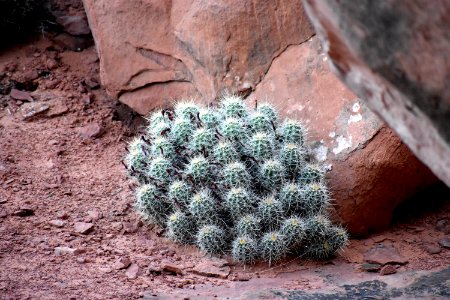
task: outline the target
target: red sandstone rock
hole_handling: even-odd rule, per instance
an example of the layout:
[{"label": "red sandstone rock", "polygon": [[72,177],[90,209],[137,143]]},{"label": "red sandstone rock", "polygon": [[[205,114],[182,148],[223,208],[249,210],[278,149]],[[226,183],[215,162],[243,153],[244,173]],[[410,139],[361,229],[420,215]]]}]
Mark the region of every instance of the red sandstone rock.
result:
[{"label": "red sandstone rock", "polygon": [[127,257],[122,257],[118,259],[114,262],[113,268],[117,270],[128,268],[131,264],[131,262],[129,258]]},{"label": "red sandstone rock", "polygon": [[398,264],[402,265],[407,263],[408,261],[399,253],[397,249],[392,246],[378,245],[366,252],[363,259],[369,263],[383,265],[390,264]]},{"label": "red sandstone rock", "polygon": [[74,35],[86,35],[90,33],[90,29],[87,21],[85,16],[83,15],[74,15],[72,16],[62,16],[57,18],[56,20],[64,29],[67,33]]},{"label": "red sandstone rock", "polygon": [[57,219],[53,220],[50,220],[49,223],[51,225],[59,228],[64,227],[64,226],[66,223],[65,221]]},{"label": "red sandstone rock", "polygon": [[432,254],[437,254],[441,252],[441,248],[437,244],[433,243],[424,243],[422,246],[422,247],[427,253]]},{"label": "red sandstone rock", "polygon": [[[145,1],[139,4],[129,1],[84,0],[87,13],[99,53],[102,83],[111,94],[141,114],[145,114],[152,108],[170,106],[172,99],[198,95],[209,102],[225,90],[246,93],[253,91],[248,102],[253,105],[256,99],[271,99],[284,116],[303,119],[310,129],[310,138],[316,157],[330,167],[328,178],[336,211],[336,218],[343,221],[353,235],[382,230],[389,225],[393,209],[408,197],[436,180],[433,176],[366,105],[331,73],[327,65],[327,56],[321,54],[320,43],[313,33],[299,1],[291,0],[282,2],[257,0],[253,1],[175,1],[170,5],[160,1]],[[145,35],[140,34],[134,28],[158,28]]]},{"label": "red sandstone rock", "polygon": [[232,92],[249,91],[259,83],[275,57],[290,45],[302,43],[313,34],[300,0],[274,1],[257,0],[253,1],[202,1],[198,0],[156,1],[145,0],[140,2],[121,0],[112,2],[105,0],[96,1],[86,0],[84,2],[89,21],[100,57],[101,77],[102,83],[112,95],[142,114],[156,107],[170,105],[172,99],[198,95],[209,102],[226,90]]},{"label": "red sandstone rock", "polygon": [[196,274],[208,277],[216,277],[224,279],[226,279],[229,274],[231,270],[229,266],[225,266],[219,267],[211,263],[206,261],[198,264],[194,267],[193,272]]},{"label": "red sandstone rock", "polygon": [[450,41],[448,37],[450,1],[429,2],[425,1],[400,2],[393,0],[369,2],[370,4],[348,0],[332,1],[305,0],[306,7],[318,33],[322,38],[335,71],[358,95],[392,127],[415,154],[430,167],[430,169],[450,187],[450,87],[449,80],[450,68]]},{"label": "red sandstone rock", "polygon": [[12,213],[13,216],[17,216],[22,217],[30,216],[34,215],[34,209],[32,207],[26,206],[21,206],[20,208]]},{"label": "red sandstone rock", "polygon": [[135,279],[138,275],[139,271],[139,267],[138,265],[133,263],[127,269],[125,273],[128,278],[131,279]]},{"label": "red sandstone rock", "polygon": [[100,124],[96,123],[92,123],[78,129],[79,134],[83,137],[87,139],[88,138],[95,138],[100,137],[103,133],[103,128]]},{"label": "red sandstone rock", "polygon": [[173,263],[166,261],[162,261],[160,267],[165,271],[176,274],[183,274],[183,271],[181,267]]},{"label": "red sandstone rock", "polygon": [[395,267],[391,265],[387,265],[382,268],[381,267],[380,274],[381,275],[388,275],[396,273],[397,271]]},{"label": "red sandstone rock", "polygon": [[336,211],[336,218],[342,221],[353,235],[360,235],[372,231],[379,231],[388,227],[394,208],[417,191],[437,180],[431,173],[383,123],[375,114],[370,111],[363,101],[351,92],[329,69],[326,55],[321,53],[320,41],[314,36],[310,41],[290,47],[275,60],[264,78],[249,99],[250,106],[254,106],[256,101],[267,98],[273,100],[283,116],[304,120],[309,130],[309,137],[316,158],[330,167],[330,171],[327,176],[334,201],[333,207]]},{"label": "red sandstone rock", "polygon": [[91,232],[93,230],[93,226],[95,226],[91,223],[80,222],[76,222],[74,225],[74,231],[77,233],[83,234],[87,234]]},{"label": "red sandstone rock", "polygon": [[22,100],[29,101],[33,101],[33,99],[30,94],[29,92],[17,90],[18,89],[11,89],[10,96],[12,98],[16,100]]}]

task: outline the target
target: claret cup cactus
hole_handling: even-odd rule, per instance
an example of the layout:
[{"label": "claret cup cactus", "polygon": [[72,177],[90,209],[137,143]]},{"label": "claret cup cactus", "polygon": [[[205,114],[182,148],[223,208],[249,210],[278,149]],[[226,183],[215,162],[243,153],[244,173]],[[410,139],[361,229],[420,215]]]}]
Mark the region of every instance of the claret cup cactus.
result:
[{"label": "claret cup cactus", "polygon": [[263,259],[271,263],[292,254],[320,259],[329,257],[347,245],[348,237],[346,231],[341,227],[333,225],[327,217],[327,209],[330,204],[330,195],[324,180],[325,170],[312,159],[306,146],[305,128],[299,121],[279,119],[277,111],[268,103],[261,104],[254,110],[247,109],[242,99],[236,96],[225,96],[216,107],[203,107],[192,101],[178,102],[173,111],[163,110],[152,112],[148,118],[149,123],[144,135],[135,139],[129,144],[125,162],[129,175],[141,183],[136,193],[136,207],[145,220],[165,229],[167,237],[177,243],[195,244],[204,252],[210,254],[230,253],[236,261],[247,264]]}]

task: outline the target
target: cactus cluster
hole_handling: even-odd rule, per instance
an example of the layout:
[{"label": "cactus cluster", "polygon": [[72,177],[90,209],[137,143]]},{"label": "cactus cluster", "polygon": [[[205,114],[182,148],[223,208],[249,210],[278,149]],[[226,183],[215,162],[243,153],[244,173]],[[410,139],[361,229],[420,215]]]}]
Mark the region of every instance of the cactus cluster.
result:
[{"label": "cactus cluster", "polygon": [[144,135],[135,139],[130,143],[125,161],[129,174],[140,183],[137,193],[136,207],[144,219],[165,229],[167,237],[178,243],[195,244],[204,252],[210,254],[230,253],[235,260],[244,263],[253,263],[261,258],[271,263],[291,254],[320,259],[329,257],[347,244],[348,237],[344,229],[331,223],[327,217],[327,208],[330,203],[330,195],[324,181],[324,169],[314,162],[306,147],[305,127],[296,120],[280,120],[274,107],[268,103],[261,104],[254,110],[247,109],[242,99],[236,96],[226,96],[219,103],[218,107],[202,107],[191,101],[179,102],[173,111],[165,110],[153,112],[148,118],[149,123]]}]

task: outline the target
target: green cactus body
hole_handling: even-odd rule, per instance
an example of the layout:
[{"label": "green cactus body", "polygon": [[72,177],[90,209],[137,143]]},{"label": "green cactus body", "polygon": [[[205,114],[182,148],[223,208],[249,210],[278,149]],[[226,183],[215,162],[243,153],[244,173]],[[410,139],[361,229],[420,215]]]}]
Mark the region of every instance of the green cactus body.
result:
[{"label": "green cactus body", "polygon": [[153,112],[147,117],[147,119],[149,123],[149,128],[152,129],[159,123],[162,122],[167,122],[169,121],[165,115],[164,115],[162,110],[158,110]]},{"label": "green cactus body", "polygon": [[255,263],[259,255],[258,246],[257,242],[253,239],[247,236],[239,236],[233,241],[232,246],[232,255],[233,259],[239,262],[246,264],[251,264]]},{"label": "green cactus body", "polygon": [[186,169],[188,174],[191,176],[193,181],[197,184],[205,183],[209,182],[212,178],[212,176],[210,166],[208,161],[204,156],[200,155],[193,157],[189,163]]},{"label": "green cactus body", "polygon": [[198,128],[193,134],[192,139],[190,144],[191,148],[194,152],[199,153],[203,152],[208,153],[213,149],[214,145],[216,145],[216,138],[214,132],[209,129],[203,128]]},{"label": "green cactus body", "polygon": [[255,239],[259,237],[262,231],[261,224],[261,220],[257,217],[255,215],[249,214],[239,219],[236,226],[236,231],[238,236],[247,236]]},{"label": "green cactus body", "polygon": [[271,104],[267,103],[261,103],[263,104],[259,104],[257,110],[258,112],[263,114],[269,121],[274,123],[274,125],[277,123],[278,115],[275,109]]},{"label": "green cactus body", "polygon": [[250,176],[246,169],[245,165],[240,162],[235,162],[228,164],[223,168],[222,173],[222,185],[229,188],[236,187],[245,187],[249,184],[250,180]]},{"label": "green cactus body", "polygon": [[270,134],[274,134],[272,125],[270,121],[265,114],[264,114],[260,112],[255,112],[249,117],[249,121],[248,122],[250,126],[251,129],[254,133],[263,132]]},{"label": "green cactus body", "polygon": [[190,120],[195,120],[196,117],[199,112],[199,107],[192,101],[181,101],[183,102],[178,102],[175,106],[175,112],[178,117],[184,118]]},{"label": "green cactus body", "polygon": [[307,185],[301,190],[301,194],[302,204],[300,210],[301,214],[308,216],[320,214],[324,212],[330,201],[329,193],[325,185],[318,183],[312,183]]},{"label": "green cactus body", "polygon": [[137,192],[137,199],[136,206],[138,210],[145,219],[154,224],[161,226],[165,226],[167,216],[172,212],[172,208],[171,204],[164,199],[158,188],[151,184],[145,184],[140,187]]},{"label": "green cactus body", "polygon": [[329,219],[326,217],[322,215],[317,215],[308,218],[304,220],[305,228],[305,239],[310,243],[317,238],[323,236],[325,236],[331,227],[331,223]]},{"label": "green cactus body", "polygon": [[168,195],[172,202],[176,205],[180,205],[186,208],[189,204],[192,196],[192,192],[191,188],[189,184],[182,180],[175,180],[169,187]]},{"label": "green cactus body", "polygon": [[175,148],[172,144],[167,138],[163,137],[159,137],[154,139],[151,150],[153,156],[162,156],[168,159],[174,159],[176,156]]},{"label": "green cactus body", "polygon": [[212,109],[204,108],[203,108],[199,110],[199,117],[205,128],[212,129],[216,128],[219,123],[220,119],[220,117],[218,113]]},{"label": "green cactus body", "polygon": [[166,136],[170,135],[171,126],[168,122],[162,121],[160,122],[155,124],[154,126],[150,127],[147,128],[147,136],[151,138],[163,137]]},{"label": "green cactus body", "polygon": [[[312,221],[310,220],[306,228],[320,224],[320,229],[312,239],[311,237],[309,243],[305,247],[304,251],[306,256],[315,259],[326,259],[332,257],[337,251],[341,250],[347,246],[348,242],[348,237],[347,232],[343,228],[336,226],[332,226],[328,220],[326,225],[317,221],[317,217],[316,220]],[[309,236],[312,234],[309,232],[305,233]]]},{"label": "green cactus body", "polygon": [[303,221],[298,217],[293,216],[293,217],[284,220],[281,225],[280,232],[285,238],[286,243],[288,248],[295,250],[302,242],[305,236],[305,225]]},{"label": "green cactus body", "polygon": [[304,140],[305,130],[303,126],[300,122],[292,120],[287,120],[282,124],[281,129],[281,135],[285,143],[296,143],[302,146],[304,145]]},{"label": "green cactus body", "polygon": [[171,132],[171,137],[175,144],[178,145],[183,145],[187,144],[191,137],[196,127],[195,126],[189,119],[183,118],[178,118],[174,121]]},{"label": "green cactus body", "polygon": [[139,145],[136,143],[130,146],[129,152],[126,157],[125,160],[128,169],[128,173],[132,176],[136,177],[140,181],[144,178],[144,174],[146,170],[148,158],[145,154],[144,150],[141,147],[143,143],[142,141]]},{"label": "green cactus body", "polygon": [[325,172],[321,165],[316,165],[305,145],[306,130],[299,121],[279,119],[274,107],[268,103],[257,103],[257,109],[247,109],[242,98],[235,96],[225,96],[216,107],[202,107],[191,101],[178,102],[173,111],[165,109],[154,112],[147,117],[149,122],[144,136],[135,139],[130,143],[124,164],[130,175],[139,181],[140,187],[136,193],[136,208],[145,220],[163,227],[168,238],[177,243],[194,243],[203,251],[209,254],[230,252],[236,261],[247,264],[263,259],[271,263],[289,254],[300,254],[314,258],[328,258],[348,244],[348,236],[343,228],[332,225],[326,215],[330,202],[330,195],[325,185]]},{"label": "green cactus body", "polygon": [[228,118],[232,117],[233,118],[243,118],[247,117],[247,111],[243,102],[242,98],[235,96],[226,96],[220,101],[222,111],[224,116]]},{"label": "green cactus body", "polygon": [[157,156],[151,161],[150,165],[147,170],[147,174],[152,178],[156,179],[162,183],[168,183],[172,180],[173,166],[171,162],[167,159],[166,158],[161,156]]},{"label": "green cactus body", "polygon": [[299,183],[303,184],[318,183],[322,182],[324,178],[324,173],[323,169],[319,166],[314,164],[308,164],[304,167],[303,167],[299,175],[298,174],[298,179]]},{"label": "green cactus body", "polygon": [[188,216],[184,213],[180,211],[177,211],[171,214],[167,220],[167,227],[168,231],[167,234],[168,238],[175,242],[185,244],[191,244],[194,240],[194,234],[196,227],[194,222],[191,217]]},{"label": "green cactus body", "polygon": [[259,174],[260,179],[265,188],[272,190],[278,188],[283,182],[285,173],[285,169],[278,159],[269,159],[264,162],[260,167]]},{"label": "green cactus body", "polygon": [[287,253],[287,246],[285,241],[285,237],[280,233],[276,231],[268,232],[268,233],[264,234],[260,241],[259,247],[260,249],[261,257],[270,264],[279,260],[283,258]]},{"label": "green cactus body", "polygon": [[258,132],[252,136],[249,142],[248,149],[249,154],[254,158],[257,160],[261,160],[270,159],[273,155],[273,137],[267,134],[268,133]]},{"label": "green cactus body", "polygon": [[238,154],[231,143],[225,141],[221,141],[214,147],[213,152],[213,156],[216,161],[221,164],[224,165],[231,163],[238,160],[239,159],[239,155]]},{"label": "green cactus body", "polygon": [[304,164],[304,159],[305,153],[299,145],[294,143],[288,143],[283,145],[282,149],[280,154],[282,162],[290,176],[291,177],[296,177],[302,168]]},{"label": "green cactus body", "polygon": [[283,185],[279,193],[279,201],[280,201],[284,211],[287,216],[294,214],[296,214],[301,211],[302,207],[301,189],[298,184],[292,183],[288,183]]},{"label": "green cactus body", "polygon": [[189,205],[189,211],[194,217],[198,225],[217,224],[220,222],[219,213],[219,209],[214,198],[212,196],[210,191],[206,189],[202,189],[193,196]]},{"label": "green cactus body", "polygon": [[252,201],[250,193],[244,188],[239,187],[237,188],[231,188],[226,194],[225,199],[225,203],[226,207],[230,212],[232,217],[236,220],[245,215],[250,213],[254,211],[253,201]]},{"label": "green cactus body", "polygon": [[265,198],[259,203],[257,211],[258,211],[258,216],[261,220],[263,228],[270,230],[274,230],[278,228],[281,223],[284,214],[281,203],[272,195]]},{"label": "green cactus body", "polygon": [[225,231],[221,228],[215,225],[204,225],[199,231],[197,235],[197,239],[196,243],[199,248],[204,252],[208,254],[214,254],[223,253],[226,245],[225,236]]},{"label": "green cactus body", "polygon": [[329,231],[327,235],[327,240],[328,240],[331,247],[331,251],[335,253],[336,252],[343,249],[348,245],[349,241],[348,233],[347,233],[345,229],[339,226],[332,226]]},{"label": "green cactus body", "polygon": [[238,141],[243,139],[246,137],[246,133],[244,124],[239,119],[235,118],[229,117],[222,122],[221,131],[222,135],[226,138],[234,142],[234,141]]}]

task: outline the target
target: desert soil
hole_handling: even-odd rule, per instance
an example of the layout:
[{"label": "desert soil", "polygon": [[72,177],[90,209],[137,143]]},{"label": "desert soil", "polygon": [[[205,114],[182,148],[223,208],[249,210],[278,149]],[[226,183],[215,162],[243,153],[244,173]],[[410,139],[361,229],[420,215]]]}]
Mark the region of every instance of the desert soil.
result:
[{"label": "desert soil", "polygon": [[[133,182],[127,178],[122,164],[126,143],[142,124],[141,119],[109,97],[99,85],[98,59],[93,46],[81,52],[61,51],[45,38],[8,49],[0,54],[0,299],[87,299],[186,298],[244,298],[245,291],[266,289],[270,287],[295,293],[260,295],[265,298],[296,297],[295,291],[320,291],[330,285],[326,278],[336,278],[381,280],[410,272],[448,270],[450,263],[450,252],[445,246],[450,216],[448,201],[435,209],[404,218],[387,231],[364,239],[352,239],[348,249],[332,260],[323,262],[309,262],[300,258],[287,260],[273,267],[263,263],[252,266],[234,265],[226,255],[220,259],[207,257],[194,248],[176,245],[167,240],[161,231],[141,222],[133,207]],[[381,245],[398,252],[387,255],[400,255],[405,262],[391,264],[397,274],[387,275],[364,272],[363,268],[366,252]],[[28,91],[23,100],[14,100],[8,93],[13,84],[19,89]],[[423,201],[430,201],[425,194]]]}]

